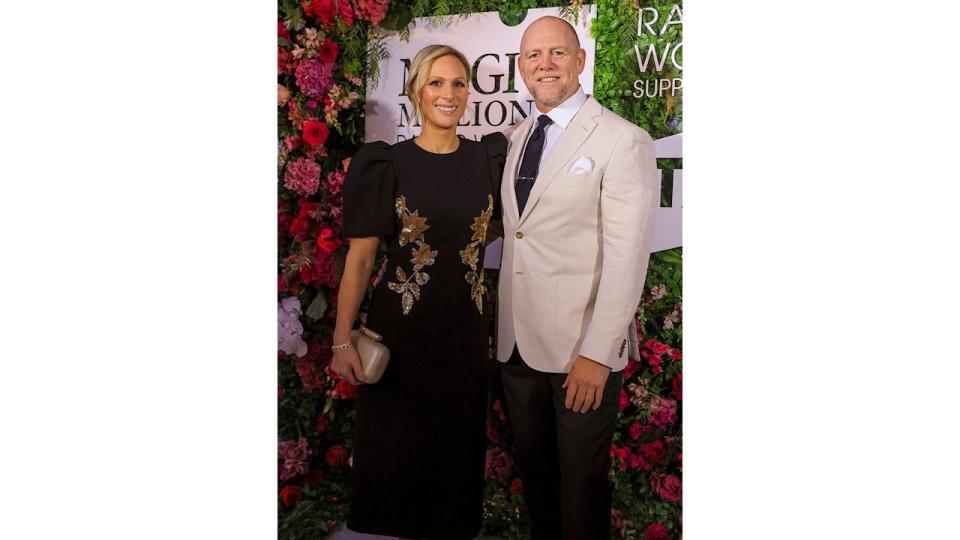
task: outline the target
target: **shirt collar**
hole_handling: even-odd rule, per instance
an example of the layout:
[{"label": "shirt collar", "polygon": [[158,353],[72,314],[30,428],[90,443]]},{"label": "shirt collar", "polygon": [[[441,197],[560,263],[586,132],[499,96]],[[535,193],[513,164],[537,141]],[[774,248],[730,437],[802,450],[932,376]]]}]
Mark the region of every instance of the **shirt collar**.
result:
[{"label": "shirt collar", "polygon": [[534,114],[533,122],[536,122],[541,115],[546,114],[560,127],[565,130],[588,97],[580,85],[575,93],[559,105],[551,110],[547,113],[542,113],[534,106],[533,110]]}]

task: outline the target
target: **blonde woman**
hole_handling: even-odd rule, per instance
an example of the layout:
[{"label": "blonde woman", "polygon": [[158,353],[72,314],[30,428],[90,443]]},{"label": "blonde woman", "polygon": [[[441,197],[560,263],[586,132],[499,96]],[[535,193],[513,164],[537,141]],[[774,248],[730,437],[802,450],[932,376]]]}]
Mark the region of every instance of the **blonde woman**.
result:
[{"label": "blonde woman", "polygon": [[[352,531],[410,538],[471,539],[481,528],[485,455],[485,412],[489,369],[488,339],[492,309],[487,303],[482,264],[488,225],[495,210],[507,141],[500,133],[486,136],[479,142],[459,137],[455,131],[469,99],[470,64],[459,50],[434,44],[421,50],[411,63],[406,90],[423,123],[420,136],[392,145],[379,141],[364,145],[352,160],[343,189],[343,234],[350,242],[339,294],[332,369],[346,380],[360,386],[356,405],[351,504],[347,525]],[[391,353],[390,364],[377,384],[362,385],[363,373],[357,353],[347,344],[370,278],[381,237],[387,241],[387,268],[373,295],[366,326],[380,334]]]}]

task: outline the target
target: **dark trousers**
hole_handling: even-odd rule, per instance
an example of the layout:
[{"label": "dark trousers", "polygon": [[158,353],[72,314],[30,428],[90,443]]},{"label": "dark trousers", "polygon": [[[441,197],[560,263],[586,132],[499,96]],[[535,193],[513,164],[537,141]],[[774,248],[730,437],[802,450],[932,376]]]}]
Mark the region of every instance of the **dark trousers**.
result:
[{"label": "dark trousers", "polygon": [[526,365],[515,346],[509,361],[501,366],[502,381],[513,438],[513,454],[520,471],[525,499],[530,515],[533,540],[597,540],[609,538],[612,489],[608,476],[610,465],[610,450],[618,409],[619,390],[622,385],[622,372],[609,373],[600,407],[585,413],[572,412],[564,406],[566,391],[562,386],[567,374],[539,372]]}]

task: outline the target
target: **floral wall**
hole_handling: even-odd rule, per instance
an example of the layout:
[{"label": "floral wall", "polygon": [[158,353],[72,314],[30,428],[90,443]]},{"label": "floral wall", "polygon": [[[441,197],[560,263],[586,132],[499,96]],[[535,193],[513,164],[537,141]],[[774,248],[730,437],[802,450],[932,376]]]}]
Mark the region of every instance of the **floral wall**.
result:
[{"label": "floral wall", "polygon": [[[349,499],[353,407],[356,389],[329,371],[331,337],[336,314],[336,294],[346,248],[341,238],[341,186],[352,156],[362,143],[365,81],[377,79],[379,62],[386,59],[375,38],[379,28],[409,30],[412,18],[498,10],[507,23],[519,21],[527,8],[563,6],[565,15],[576,16],[580,4],[529,0],[420,0],[407,2],[380,0],[279,0],[278,15],[278,529],[281,540],[324,538],[342,524]],[[619,403],[618,425],[611,450],[614,502],[611,514],[611,536],[660,540],[681,538],[682,280],[680,248],[653,254],[636,320],[643,344],[640,358],[629,361]],[[675,26],[662,36],[636,35],[639,9],[655,8],[665,21],[676,2],[600,0],[592,32],[597,40],[595,95],[600,102],[659,138],[682,131],[682,102],[679,93],[659,99],[635,99],[633,80],[682,74],[641,74],[633,47],[677,38]],[[510,434],[498,385],[494,384],[489,397],[487,476],[484,534],[507,539],[528,537],[522,485],[510,454]],[[680,160],[657,160],[664,171],[681,167]],[[493,278],[489,294],[497,294]]]}]

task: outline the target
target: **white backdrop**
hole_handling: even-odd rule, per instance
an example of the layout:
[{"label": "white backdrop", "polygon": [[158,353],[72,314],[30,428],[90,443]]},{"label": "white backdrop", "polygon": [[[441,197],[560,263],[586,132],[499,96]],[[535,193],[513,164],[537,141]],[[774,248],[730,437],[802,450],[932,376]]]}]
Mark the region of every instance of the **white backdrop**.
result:
[{"label": "white backdrop", "polygon": [[[529,9],[524,21],[513,27],[505,25],[496,11],[472,14],[467,17],[446,16],[439,27],[433,28],[430,18],[417,18],[408,43],[401,41],[396,32],[389,32],[384,43],[391,57],[380,63],[381,73],[379,84],[374,88],[368,84],[365,123],[366,141],[382,140],[392,144],[419,134],[419,126],[411,125],[405,113],[412,115],[411,105],[403,90],[406,74],[405,59],[408,63],[425,45],[446,44],[460,50],[475,67],[474,83],[470,88],[469,104],[458,132],[477,141],[484,134],[504,130],[522,121],[533,107],[532,99],[515,66],[522,34],[533,21],[545,15],[559,16],[559,8]],[[593,91],[595,41],[589,34],[589,28],[596,13],[596,5],[589,5],[581,10],[579,20],[575,26],[581,43],[587,54],[585,69],[581,77],[581,84],[588,95]]]}]

